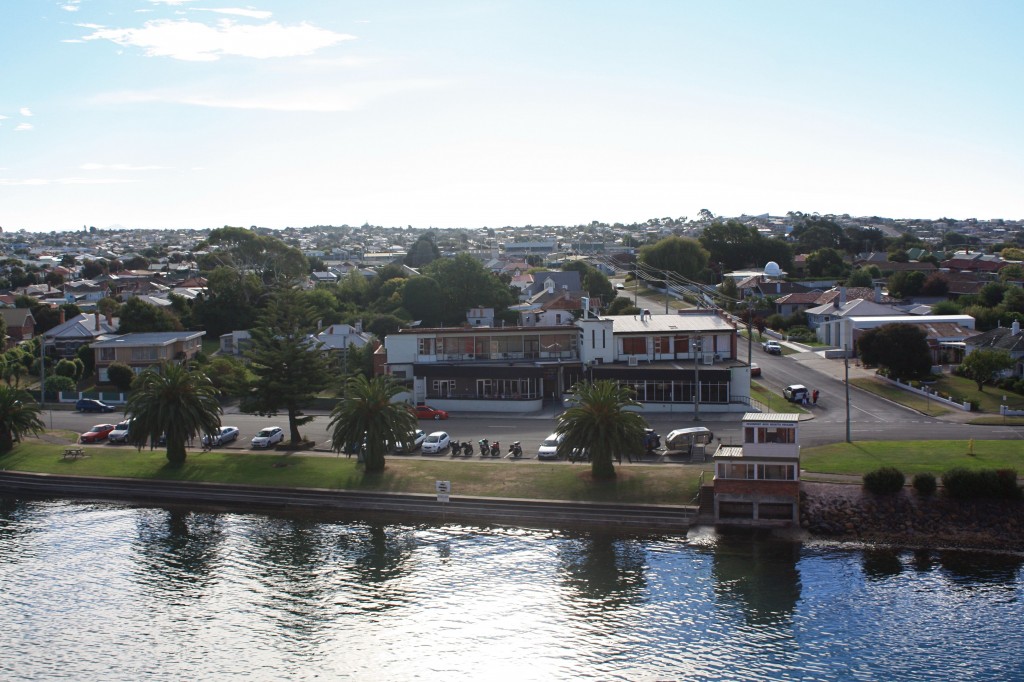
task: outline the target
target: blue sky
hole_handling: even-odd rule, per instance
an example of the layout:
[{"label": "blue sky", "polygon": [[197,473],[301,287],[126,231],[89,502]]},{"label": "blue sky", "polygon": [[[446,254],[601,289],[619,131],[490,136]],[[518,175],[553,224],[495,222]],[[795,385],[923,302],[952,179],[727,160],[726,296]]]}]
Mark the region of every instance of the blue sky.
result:
[{"label": "blue sky", "polygon": [[463,227],[641,221],[654,217],[694,216],[704,207],[719,215],[796,211],[896,217],[1024,218],[1024,49],[1024,2],[874,2],[454,0],[212,2],[205,0],[6,0],[0,6],[0,40],[5,56],[0,75],[0,226],[6,231],[123,227],[182,228],[363,224]]}]

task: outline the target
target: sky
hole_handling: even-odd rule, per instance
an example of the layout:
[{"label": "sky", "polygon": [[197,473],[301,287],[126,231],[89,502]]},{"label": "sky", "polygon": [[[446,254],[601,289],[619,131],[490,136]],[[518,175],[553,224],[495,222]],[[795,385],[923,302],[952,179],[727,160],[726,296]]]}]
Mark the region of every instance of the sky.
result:
[{"label": "sky", "polygon": [[661,217],[696,217],[701,208],[725,216],[795,211],[908,218],[1024,218],[1024,2],[707,0],[252,0],[251,4],[194,0],[4,0],[0,5],[0,225],[5,231],[98,228],[209,228],[227,225],[272,227],[369,224],[426,228],[638,222]]}]

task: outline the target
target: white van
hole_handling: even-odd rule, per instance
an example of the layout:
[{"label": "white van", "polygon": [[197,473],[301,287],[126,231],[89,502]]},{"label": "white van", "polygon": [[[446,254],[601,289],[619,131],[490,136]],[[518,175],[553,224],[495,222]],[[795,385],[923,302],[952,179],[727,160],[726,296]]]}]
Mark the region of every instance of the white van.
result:
[{"label": "white van", "polygon": [[673,430],[669,433],[666,439],[666,447],[668,451],[678,451],[688,453],[692,453],[693,445],[707,445],[711,443],[714,437],[713,432],[705,427],[693,427]]}]

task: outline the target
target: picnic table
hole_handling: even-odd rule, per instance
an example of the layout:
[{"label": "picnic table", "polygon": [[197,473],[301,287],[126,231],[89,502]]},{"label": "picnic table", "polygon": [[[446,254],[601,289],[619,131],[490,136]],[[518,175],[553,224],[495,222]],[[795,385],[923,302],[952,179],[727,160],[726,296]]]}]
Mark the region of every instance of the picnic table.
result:
[{"label": "picnic table", "polygon": [[74,446],[64,448],[63,457],[66,458],[75,458],[84,457],[84,449],[80,447]]}]

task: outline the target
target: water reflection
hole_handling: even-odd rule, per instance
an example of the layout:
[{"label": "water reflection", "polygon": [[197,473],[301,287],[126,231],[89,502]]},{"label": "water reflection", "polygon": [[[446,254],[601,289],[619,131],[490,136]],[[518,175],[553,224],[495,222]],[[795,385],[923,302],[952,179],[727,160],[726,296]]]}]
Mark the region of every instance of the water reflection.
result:
[{"label": "water reflection", "polygon": [[714,590],[719,603],[726,606],[737,606],[741,608],[747,624],[789,623],[801,595],[801,582],[798,568],[801,547],[796,543],[768,541],[756,533],[735,532],[721,536],[713,551],[713,576],[715,580]]},{"label": "water reflection", "polygon": [[214,582],[219,574],[219,548],[224,541],[223,516],[219,514],[201,513],[178,509],[147,509],[138,509],[136,517],[137,538],[133,544],[133,549],[142,559],[145,571],[157,574],[163,580],[146,582],[167,590],[176,591],[182,586],[204,587]]},{"label": "water reflection", "polygon": [[872,580],[882,580],[898,576],[903,570],[903,565],[900,558],[900,551],[890,548],[865,548],[862,553],[862,566],[865,577]]},{"label": "water reflection", "polygon": [[631,540],[600,533],[591,533],[581,536],[572,536],[560,546],[559,555],[562,565],[562,582],[577,595],[585,598],[584,605],[598,609],[614,609],[640,601],[646,584],[645,574],[646,554],[641,544]]},{"label": "water reflection", "polygon": [[938,557],[942,572],[958,587],[970,588],[991,585],[1011,586],[1019,577],[1024,558],[1018,555],[1002,554],[980,554],[961,551],[939,551]]}]

